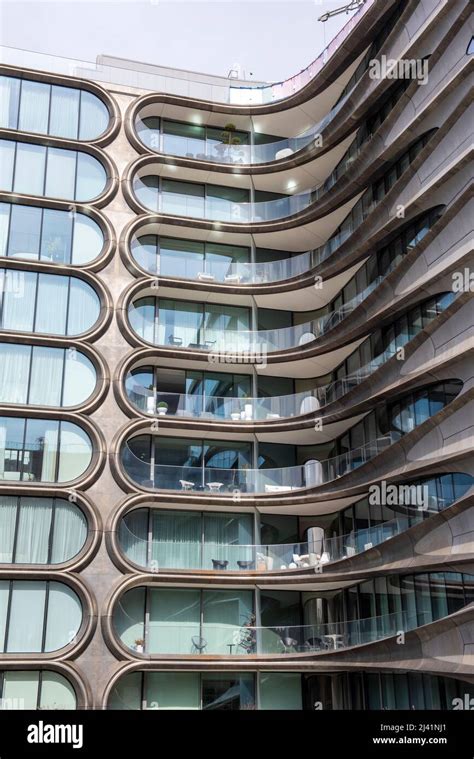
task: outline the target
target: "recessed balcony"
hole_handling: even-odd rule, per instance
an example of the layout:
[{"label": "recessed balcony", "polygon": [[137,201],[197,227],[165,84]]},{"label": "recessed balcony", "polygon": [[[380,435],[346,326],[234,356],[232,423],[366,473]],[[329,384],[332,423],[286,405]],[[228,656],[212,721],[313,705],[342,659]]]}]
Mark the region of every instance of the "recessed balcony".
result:
[{"label": "recessed balcony", "polygon": [[319,486],[351,472],[369,461],[399,439],[399,433],[392,432],[367,444],[343,454],[321,461],[311,460],[302,465],[282,468],[219,468],[206,466],[204,458],[200,466],[184,464],[180,466],[155,463],[154,456],[150,458],[151,435],[143,435],[133,438],[124,444],[121,455],[121,463],[128,478],[141,488],[161,490],[180,490],[184,492],[197,492],[234,497],[239,493],[250,494],[279,494],[302,490]]},{"label": "recessed balcony", "polygon": [[286,138],[255,133],[251,136],[249,132],[236,129],[234,124],[229,123],[220,128],[163,119],[153,116],[153,106],[146,106],[137,117],[135,127],[138,138],[143,145],[154,152],[204,161],[233,165],[246,165],[266,163],[283,160],[315,143],[319,146],[319,137],[340,111],[352,93],[348,91],[320,121],[298,136]]},{"label": "recessed balcony", "polygon": [[[381,640],[415,628],[431,620],[428,614],[420,619],[420,614],[396,613],[345,622],[310,625],[278,625],[269,627],[257,626],[243,622],[238,625],[205,623],[200,626],[199,622],[176,624],[149,621],[147,628],[146,643],[138,643],[139,639],[127,646],[134,652],[140,654],[166,653],[186,656],[191,655],[241,656],[270,656],[326,653]],[[119,605],[116,615],[122,625],[124,616],[128,616],[127,611]]]},{"label": "recessed balcony", "polygon": [[131,326],[140,338],[155,345],[223,353],[235,352],[242,354],[261,356],[269,352],[277,352],[308,344],[328,333],[344,320],[380,284],[381,278],[377,278],[366,288],[336,310],[310,321],[288,327],[266,330],[232,329],[234,325],[246,325],[249,321],[249,309],[242,307],[228,306],[209,303],[203,304],[190,301],[175,301],[151,296],[137,298],[129,305],[128,315]]},{"label": "recessed balcony", "polygon": [[135,408],[145,414],[156,416],[165,416],[239,423],[252,423],[264,421],[274,421],[307,415],[341,398],[396,355],[396,350],[389,348],[364,366],[347,376],[311,390],[287,395],[258,397],[207,395],[199,393],[178,393],[159,388],[155,382],[153,367],[144,366],[131,371],[126,378],[125,387],[127,396]]}]

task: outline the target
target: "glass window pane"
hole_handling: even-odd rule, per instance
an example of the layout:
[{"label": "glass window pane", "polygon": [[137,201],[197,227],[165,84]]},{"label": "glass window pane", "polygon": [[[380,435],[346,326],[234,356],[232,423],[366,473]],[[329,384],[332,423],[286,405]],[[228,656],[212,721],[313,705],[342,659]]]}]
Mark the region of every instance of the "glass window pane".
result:
[{"label": "glass window pane", "polygon": [[98,224],[92,219],[82,214],[76,214],[74,218],[74,227],[72,251],[72,264],[79,265],[89,262],[98,257],[102,249],[104,242],[103,234]]},{"label": "glass window pane", "polygon": [[11,708],[25,710],[29,709],[34,710],[37,708],[37,703],[39,672],[35,671],[7,671],[4,673],[3,704],[3,708],[7,709]]},{"label": "glass window pane", "polygon": [[54,512],[54,532],[52,545],[51,560],[51,564],[61,563],[69,560],[78,554],[83,547],[87,537],[88,529],[86,517],[80,509],[75,505],[61,499],[55,499]]},{"label": "glass window pane", "polygon": [[86,470],[90,463],[92,455],[92,445],[89,437],[86,432],[76,425],[68,422],[61,422],[60,449],[60,456],[58,476],[57,482],[63,482],[72,480],[81,475]]},{"label": "glass window pane", "polygon": [[0,140],[0,188],[6,191],[11,191],[13,178],[13,170],[15,150],[15,143],[12,141]]},{"label": "glass window pane", "polygon": [[0,256],[7,256],[8,230],[9,230],[10,216],[11,205],[6,203],[0,203]]},{"label": "glass window pane", "polygon": [[139,640],[143,646],[144,636],[145,606],[145,588],[139,587],[126,592],[120,599],[114,608],[113,621],[114,629],[117,635],[126,647],[134,649]]},{"label": "glass window pane", "polygon": [[61,335],[66,334],[66,320],[68,293],[68,277],[46,274],[39,274],[39,280],[36,313],[35,331],[48,334]]},{"label": "glass window pane", "polygon": [[145,694],[146,709],[196,710],[200,708],[200,692],[199,673],[150,672],[145,675],[146,681]]},{"label": "glass window pane", "polygon": [[12,403],[19,404],[26,403],[31,350],[31,346],[5,343],[0,343],[0,402],[5,403]]},{"label": "glass window pane", "polygon": [[75,350],[66,350],[66,357],[62,406],[76,406],[83,402],[93,394],[95,388],[97,378],[95,369],[91,361],[83,354]]},{"label": "glass window pane", "polygon": [[[204,591],[203,593],[203,636],[207,642],[206,653],[215,654],[229,654],[229,646],[233,644],[236,648],[235,653],[251,653],[248,647],[249,639],[246,635],[240,635],[241,629],[245,624],[255,624],[255,619],[253,615],[253,591]],[[254,640],[250,638],[250,643],[254,646]]]},{"label": "glass window pane", "polygon": [[16,331],[33,331],[34,311],[37,275],[31,272],[27,272],[10,270],[11,271],[0,270],[0,290],[3,289],[2,329]]},{"label": "glass window pane", "polygon": [[48,130],[48,122],[50,91],[50,85],[40,82],[22,80],[20,105],[19,128],[22,131],[47,134]]},{"label": "glass window pane", "polygon": [[10,589],[10,582],[7,580],[0,580],[0,652],[4,652],[4,644],[6,628],[6,623],[8,604]]},{"label": "glass window pane", "polygon": [[76,708],[76,697],[74,689],[67,679],[58,673],[51,671],[43,671],[42,676],[39,709],[73,710]]},{"label": "glass window pane", "polygon": [[80,201],[88,201],[96,198],[104,191],[106,183],[106,177],[104,168],[97,159],[85,153],[78,153],[77,177],[75,198]]},{"label": "glass window pane", "polygon": [[141,672],[134,672],[119,678],[112,690],[108,702],[108,708],[115,710],[140,710],[142,703],[142,678],[143,676]]},{"label": "glass window pane", "polygon": [[39,257],[39,249],[41,234],[42,209],[34,207],[13,204],[11,210],[10,234],[9,238],[8,253],[9,257],[18,257],[37,260]]},{"label": "glass window pane", "polygon": [[41,248],[41,260],[56,263],[70,263],[72,227],[71,215],[67,212],[48,209],[44,209]]},{"label": "glass window pane", "polygon": [[260,709],[267,710],[302,710],[302,690],[301,675],[298,673],[261,673],[260,678]]},{"label": "glass window pane", "polygon": [[50,582],[48,604],[45,646],[45,652],[59,650],[75,639],[81,625],[83,613],[81,603],[76,593],[68,586],[63,583],[54,582]]},{"label": "glass window pane", "polygon": [[42,146],[24,143],[18,143],[15,168],[14,191],[18,193],[37,195],[43,195],[44,189],[44,181],[46,154],[46,148]]},{"label": "glass window pane", "polygon": [[64,349],[34,346],[33,351],[30,390],[29,403],[38,405],[55,406],[59,406],[61,401],[61,389],[64,360]]},{"label": "glass window pane", "polygon": [[44,611],[46,592],[46,581],[12,581],[12,595],[6,652],[40,652],[42,648],[43,626]]},{"label": "glass window pane", "polygon": [[0,127],[8,129],[17,129],[19,104],[20,79],[6,76],[0,76]]},{"label": "glass window pane", "polygon": [[66,87],[53,85],[51,95],[51,109],[49,131],[51,135],[67,138],[76,139],[78,132],[80,90]]},{"label": "glass window pane", "polygon": [[66,150],[55,148],[49,148],[48,155],[45,196],[66,199],[74,199],[75,178],[76,168],[76,159],[77,155],[75,151]]},{"label": "glass window pane", "polygon": [[149,605],[150,612],[149,625],[149,653],[169,654],[176,653],[190,654],[199,649],[200,642],[200,590],[184,590],[152,589],[148,592],[150,596]]},{"label": "glass window pane", "polygon": [[96,96],[82,89],[81,94],[80,119],[79,139],[84,140],[91,140],[101,135],[107,129],[109,122],[109,113],[107,108],[103,102]]},{"label": "glass window pane", "polygon": [[68,314],[68,322],[67,335],[78,335],[88,331],[95,324],[99,317],[100,313],[100,305],[98,296],[91,286],[79,279],[75,278],[71,278],[70,287],[70,296]]},{"label": "glass window pane", "polygon": [[58,428],[58,422],[54,420],[28,419],[26,425],[26,432],[23,455],[23,470],[22,479],[26,481],[49,482],[55,482],[57,454]]},{"label": "glass window pane", "polygon": [[48,560],[49,541],[52,515],[52,499],[38,499],[25,497],[21,499],[18,527],[18,533],[15,557],[15,564],[46,564]]},{"label": "glass window pane", "polygon": [[[18,500],[16,496],[2,495],[0,498],[0,563],[12,563],[17,507]],[[2,650],[4,629],[5,615],[5,610],[7,608],[2,605],[5,599],[2,600],[2,586],[5,592],[4,584],[0,582],[0,651]]]}]

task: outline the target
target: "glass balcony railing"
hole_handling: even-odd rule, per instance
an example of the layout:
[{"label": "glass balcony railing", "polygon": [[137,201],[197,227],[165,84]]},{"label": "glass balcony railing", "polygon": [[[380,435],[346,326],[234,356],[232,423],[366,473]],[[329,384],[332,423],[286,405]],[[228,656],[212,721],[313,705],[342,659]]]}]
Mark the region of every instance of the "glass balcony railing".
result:
[{"label": "glass balcony railing", "polygon": [[311,321],[289,327],[270,330],[233,330],[203,326],[191,327],[185,313],[181,318],[179,310],[174,313],[172,323],[161,322],[158,316],[158,325],[147,309],[143,311],[132,303],[129,308],[129,317],[131,326],[140,337],[156,345],[169,346],[214,352],[235,352],[241,354],[262,356],[269,352],[276,352],[290,349],[310,343],[329,332],[347,317],[378,285],[383,278],[379,277],[366,288],[338,309]]},{"label": "glass balcony railing", "polygon": [[[318,188],[265,201],[239,202],[212,195],[192,195],[185,193],[166,191],[162,192],[149,181],[148,177],[155,179],[154,175],[136,176],[133,181],[133,188],[137,199],[143,207],[152,212],[236,224],[244,224],[266,222],[289,218],[315,205],[339,179],[340,172],[336,171]],[[374,210],[378,203],[373,201],[360,211],[359,225]]]},{"label": "glass balcony railing", "polygon": [[141,385],[128,385],[129,400],[143,413],[162,416],[167,415],[188,418],[196,418],[220,421],[241,422],[254,422],[293,418],[315,412],[323,406],[327,405],[343,396],[363,381],[397,353],[390,348],[353,374],[315,389],[285,396],[249,397],[209,396],[198,394],[182,394],[163,391],[154,391]]},{"label": "glass balcony railing", "polygon": [[[412,515],[403,515],[371,527],[331,538],[320,537],[309,541],[285,544],[258,544],[254,545],[183,541],[179,535],[167,541],[148,540],[134,534],[123,521],[120,528],[120,543],[125,554],[135,563],[154,572],[167,569],[204,570],[239,572],[279,572],[288,570],[317,568],[355,556],[402,533],[422,519],[422,511],[414,505]],[[444,499],[439,499],[435,506],[431,502],[431,508],[424,513],[436,513],[450,504]]]},{"label": "glass balcony railing", "polygon": [[[139,118],[137,122],[136,131],[141,142],[149,149],[155,152],[189,158],[234,165],[247,165],[265,163],[280,160],[308,147],[317,139],[333,120],[352,94],[352,90],[340,99],[324,118],[300,135],[261,144],[228,144],[216,141],[176,135],[170,135],[148,127],[146,123]],[[338,168],[338,177],[355,158],[351,157],[346,166]],[[327,186],[326,191],[335,183],[336,175],[333,181]]]},{"label": "glass balcony railing", "polygon": [[329,459],[320,461],[313,460],[301,465],[283,468],[254,469],[248,468],[217,468],[204,466],[155,464],[137,457],[126,443],[122,451],[122,463],[125,471],[131,480],[140,487],[161,490],[201,491],[218,495],[229,495],[235,498],[239,493],[248,494],[278,494],[317,487],[351,472],[369,461],[399,439],[400,433],[392,432],[365,445]]},{"label": "glass balcony railing", "polygon": [[[153,654],[242,656],[253,655],[261,656],[270,655],[327,653],[336,650],[367,644],[405,632],[432,621],[432,616],[425,612],[414,614],[401,611],[385,615],[355,620],[329,623],[298,625],[285,624],[270,626],[256,626],[249,624],[183,622],[182,624],[148,621],[144,644],[130,645],[130,649],[140,653]],[[120,612],[125,618],[129,616],[121,605]]]}]

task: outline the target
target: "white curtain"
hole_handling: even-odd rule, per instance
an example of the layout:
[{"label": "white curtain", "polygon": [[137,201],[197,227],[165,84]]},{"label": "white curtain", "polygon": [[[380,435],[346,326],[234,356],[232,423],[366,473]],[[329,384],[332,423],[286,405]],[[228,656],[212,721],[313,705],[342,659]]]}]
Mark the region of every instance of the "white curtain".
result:
[{"label": "white curtain", "polygon": [[42,347],[34,346],[33,351],[29,404],[37,405],[60,406],[62,377],[64,358],[64,349]]},{"label": "white curtain", "polygon": [[83,333],[90,329],[99,318],[100,310],[100,305],[98,296],[91,286],[81,280],[76,278],[72,278],[70,286],[70,299],[68,319],[68,335],[78,335]]},{"label": "white curtain", "polygon": [[74,199],[75,195],[76,166],[77,156],[76,151],[66,150],[49,147],[48,154],[45,196],[68,200]]},{"label": "white curtain", "polygon": [[97,380],[96,372],[92,363],[86,356],[79,352],[66,350],[64,384],[62,406],[74,406],[82,403],[91,396],[95,388]]},{"label": "white curtain", "polygon": [[78,134],[79,108],[80,90],[66,87],[53,85],[51,95],[51,106],[49,131],[52,135],[66,138],[77,139]]},{"label": "white curtain", "polygon": [[159,567],[174,568],[201,568],[200,554],[201,550],[201,515],[197,513],[164,512],[152,511],[152,559],[157,561]]},{"label": "white curtain", "polygon": [[[4,203],[0,203],[0,256],[5,257],[7,256],[8,228],[9,224],[10,208],[10,204]],[[1,96],[0,98],[0,104],[1,102]]]},{"label": "white curtain", "polygon": [[7,612],[9,595],[9,590],[10,582],[7,580],[1,580],[0,583],[0,652],[4,652],[4,644]]},{"label": "white curtain", "polygon": [[45,645],[45,652],[57,651],[65,646],[72,641],[77,634],[81,625],[83,614],[81,603],[76,593],[66,584],[57,582],[50,582],[49,593]]},{"label": "white curtain", "polygon": [[31,350],[30,346],[6,343],[0,344],[0,402],[5,403],[23,404],[27,402],[27,392]]},{"label": "white curtain", "polygon": [[124,554],[133,562],[140,566],[147,567],[148,513],[148,509],[137,509],[125,515],[120,523],[119,534],[119,541]]},{"label": "white curtain", "polygon": [[68,422],[61,422],[59,471],[58,476],[58,482],[65,482],[70,481],[81,475],[85,471],[89,465],[92,457],[92,447],[90,439],[84,430],[76,425]]},{"label": "white curtain", "polygon": [[15,143],[7,140],[0,140],[0,187],[2,190],[11,191],[13,178],[13,170],[15,151]]},{"label": "white curtain", "polygon": [[48,130],[48,121],[50,90],[50,85],[39,82],[24,80],[22,81],[20,105],[19,128],[22,131],[47,134]]},{"label": "white curtain", "polygon": [[61,563],[74,557],[83,548],[87,535],[87,521],[81,510],[76,506],[61,499],[56,499],[55,503],[54,526],[54,530],[51,559],[51,564]]},{"label": "white curtain", "polygon": [[14,191],[18,193],[38,195],[42,197],[44,190],[45,163],[46,161],[46,147],[39,145],[17,142],[15,172]]},{"label": "white curtain", "polygon": [[52,499],[46,498],[38,499],[25,497],[21,499],[17,543],[16,548],[15,563],[22,564],[48,564],[48,552],[52,513]]},{"label": "white curtain", "polygon": [[7,645],[7,652],[24,653],[40,652],[42,644],[43,626],[46,590],[46,581],[29,581],[21,580],[13,582],[13,587],[11,604]]},{"label": "white curtain", "polygon": [[4,285],[2,328],[15,331],[22,331],[33,332],[34,309],[37,277],[37,274],[30,272],[22,272],[10,270],[6,273]]},{"label": "white curtain", "polygon": [[[17,497],[13,496],[3,495],[0,498],[0,563],[11,563],[12,559],[16,519],[17,509]],[[0,635],[0,647],[1,645],[1,633]]]},{"label": "white curtain", "polygon": [[64,335],[66,328],[67,298],[68,296],[68,277],[48,274],[40,274],[39,277],[36,317],[35,332],[57,335]]},{"label": "white curtain", "polygon": [[20,81],[22,80],[13,77],[5,76],[0,76],[0,127],[5,128],[16,129],[17,125],[19,101]]}]

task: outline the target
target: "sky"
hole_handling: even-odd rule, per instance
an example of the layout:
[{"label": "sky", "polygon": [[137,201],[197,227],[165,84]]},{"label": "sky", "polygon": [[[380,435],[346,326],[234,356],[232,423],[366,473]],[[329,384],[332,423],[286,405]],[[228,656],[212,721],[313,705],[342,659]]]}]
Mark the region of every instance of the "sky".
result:
[{"label": "sky", "polygon": [[351,16],[343,13],[324,23],[316,20],[326,11],[346,6],[347,0],[82,0],[0,0],[0,44],[93,62],[98,54],[107,54],[149,63],[225,76],[238,63],[248,80],[279,81],[296,73],[313,61]]}]

